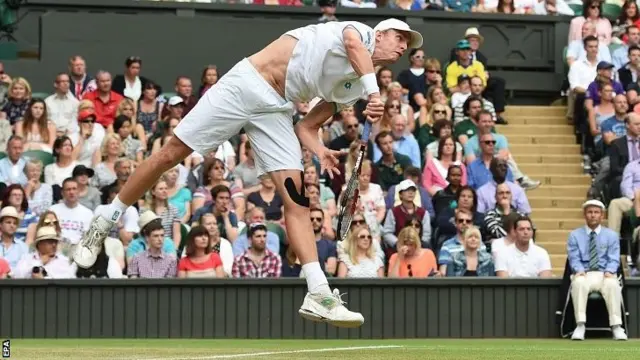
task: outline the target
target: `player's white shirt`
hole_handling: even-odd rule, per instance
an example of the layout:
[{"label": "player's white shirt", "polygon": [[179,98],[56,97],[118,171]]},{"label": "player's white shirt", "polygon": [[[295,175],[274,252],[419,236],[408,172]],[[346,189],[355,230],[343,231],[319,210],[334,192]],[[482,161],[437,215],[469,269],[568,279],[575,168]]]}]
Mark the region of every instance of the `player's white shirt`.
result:
[{"label": "player's white shirt", "polygon": [[322,24],[311,25],[289,31],[286,34],[298,39],[287,69],[285,88],[285,98],[290,101],[297,102],[307,102],[318,96],[328,102],[350,106],[366,94],[357,74],[349,62],[343,40],[343,31],[348,27],[352,27],[360,33],[363,44],[372,55],[375,47],[375,31],[368,26],[358,22],[349,21],[347,22],[330,22]]}]

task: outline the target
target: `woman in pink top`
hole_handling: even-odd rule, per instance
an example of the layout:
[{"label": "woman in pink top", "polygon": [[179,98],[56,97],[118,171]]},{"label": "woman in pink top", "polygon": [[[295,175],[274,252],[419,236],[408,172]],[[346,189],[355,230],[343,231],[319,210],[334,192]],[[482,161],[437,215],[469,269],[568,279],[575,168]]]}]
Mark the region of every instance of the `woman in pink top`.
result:
[{"label": "woman in pink top", "polygon": [[459,165],[462,171],[462,176],[461,185],[467,185],[467,175],[465,165],[456,160],[457,150],[453,139],[450,135],[441,138],[438,145],[438,157],[429,157],[423,171],[422,178],[422,184],[432,197],[436,192],[445,188],[448,186],[447,176],[448,170],[451,165]]},{"label": "woman in pink top", "polygon": [[582,40],[582,26],[586,21],[590,21],[595,25],[597,36],[600,42],[606,46],[610,46],[613,30],[610,21],[602,16],[602,3],[597,0],[585,0],[583,7],[583,12],[584,16],[575,17],[570,23],[568,44],[575,40]]},{"label": "woman in pink top", "polygon": [[208,230],[202,226],[194,226],[186,237],[186,257],[179,260],[178,267],[178,278],[189,278],[193,277],[204,278],[202,277],[210,278],[214,277],[221,278],[225,277],[221,257],[216,253],[212,251],[211,239]]}]

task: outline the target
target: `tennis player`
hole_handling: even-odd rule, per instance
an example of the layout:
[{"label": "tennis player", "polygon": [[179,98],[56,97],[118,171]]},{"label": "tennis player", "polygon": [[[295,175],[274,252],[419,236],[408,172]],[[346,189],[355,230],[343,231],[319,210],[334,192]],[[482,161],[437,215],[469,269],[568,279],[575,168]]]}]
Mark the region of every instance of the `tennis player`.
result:
[{"label": "tennis player", "polygon": [[[73,259],[81,267],[89,267],[94,263],[104,241],[110,230],[129,206],[139,199],[166,171],[174,167],[194,151],[204,154],[210,152],[244,128],[254,151],[258,174],[269,173],[284,203],[284,211],[289,242],[302,264],[302,269],[308,285],[308,292],[299,313],[305,318],[316,321],[327,322],[340,327],[357,327],[364,323],[364,317],[359,313],[349,311],[344,305],[336,288],[332,293],[319,263],[310,217],[309,201],[304,192],[300,142],[317,155],[323,169],[331,173],[337,173],[338,156],[342,153],[327,149],[318,138],[318,130],[326,119],[364,96],[369,100],[364,113],[369,121],[375,122],[382,116],[384,109],[374,71],[374,66],[390,64],[398,60],[408,48],[422,47],[423,37],[404,22],[396,19],[386,19],[373,28],[358,22],[332,22],[308,26],[289,31],[257,53],[239,62],[202,96],[196,105],[174,130],[174,135],[160,151],[142,162],[110,205],[104,207],[99,211],[76,249]],[[316,97],[323,99],[294,128],[292,121],[294,102],[309,101]]]}]

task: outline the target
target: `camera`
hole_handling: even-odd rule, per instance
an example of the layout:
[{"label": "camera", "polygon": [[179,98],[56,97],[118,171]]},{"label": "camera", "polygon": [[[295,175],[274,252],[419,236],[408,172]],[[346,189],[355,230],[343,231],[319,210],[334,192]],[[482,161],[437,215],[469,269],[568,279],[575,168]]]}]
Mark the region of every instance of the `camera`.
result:
[{"label": "camera", "polygon": [[43,277],[45,277],[47,276],[47,272],[45,268],[41,266],[34,266],[32,269],[32,274],[37,274],[41,273]]}]

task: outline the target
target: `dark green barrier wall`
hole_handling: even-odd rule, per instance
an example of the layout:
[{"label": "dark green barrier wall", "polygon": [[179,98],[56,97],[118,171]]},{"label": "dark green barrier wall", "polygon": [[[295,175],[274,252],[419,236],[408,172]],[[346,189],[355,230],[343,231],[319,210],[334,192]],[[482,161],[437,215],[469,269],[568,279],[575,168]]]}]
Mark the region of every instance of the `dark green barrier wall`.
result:
[{"label": "dark green barrier wall", "polygon": [[[554,323],[560,280],[459,279],[404,280],[336,280],[331,283],[347,294],[345,298],[350,309],[361,311],[367,320],[361,328],[346,330],[302,320],[297,313],[305,294],[305,283],[298,279],[258,280],[168,280],[160,281],[138,280],[76,280],[54,281],[16,280],[0,281],[0,335],[4,338],[167,338],[343,338],[366,339],[393,338],[478,338],[487,337],[510,338],[546,338],[559,336],[559,326]],[[630,336],[640,336],[640,281],[631,279],[628,283]]]},{"label": "dark green barrier wall", "polygon": [[[78,53],[87,59],[89,71],[94,74],[99,68],[121,74],[125,58],[134,54],[143,58],[143,74],[166,86],[172,86],[176,76],[182,72],[198,82],[202,69],[208,64],[217,64],[224,72],[242,58],[255,52],[288,30],[316,22],[319,16],[318,7],[297,8],[264,6],[159,2],[124,0],[29,0],[21,12],[25,15],[16,34],[21,50],[39,54],[39,59],[32,59],[6,62],[8,72],[13,75],[26,75],[37,91],[50,91],[55,73],[66,70],[68,57]],[[381,9],[340,9],[338,13],[340,20],[357,20],[372,26],[389,16],[404,19],[424,35],[427,54],[448,62],[449,52],[468,26],[478,26],[486,41],[481,50],[488,57],[492,74],[506,78],[508,89],[548,92],[558,92],[563,73],[562,50],[566,44],[569,18],[565,17],[482,14],[468,14],[434,11],[410,12]],[[399,70],[408,64],[406,56],[394,69]]]}]

